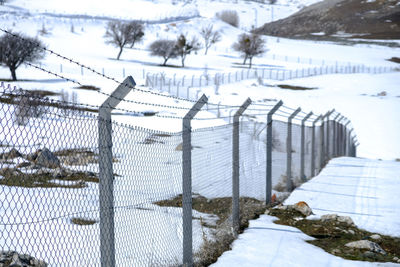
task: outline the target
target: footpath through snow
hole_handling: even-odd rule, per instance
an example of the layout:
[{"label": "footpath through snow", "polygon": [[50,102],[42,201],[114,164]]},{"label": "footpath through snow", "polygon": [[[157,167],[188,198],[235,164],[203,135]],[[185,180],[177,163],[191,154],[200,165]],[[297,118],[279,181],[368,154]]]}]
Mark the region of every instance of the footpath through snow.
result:
[{"label": "footpath through snow", "polygon": [[[308,217],[308,219],[317,218],[325,214],[330,214],[334,213],[352,218],[357,227],[373,232],[400,237],[400,162],[375,160],[343,157],[331,160],[319,175],[295,190],[283,204],[292,204],[302,201],[307,202],[315,214]],[[251,221],[249,227],[233,244],[233,249],[224,253],[213,266],[296,266],[399,266],[399,264],[389,263],[375,263],[345,260],[327,253],[321,249],[304,241],[314,239],[306,235],[296,228],[272,223],[277,218],[266,215],[262,215],[259,219]]]}]

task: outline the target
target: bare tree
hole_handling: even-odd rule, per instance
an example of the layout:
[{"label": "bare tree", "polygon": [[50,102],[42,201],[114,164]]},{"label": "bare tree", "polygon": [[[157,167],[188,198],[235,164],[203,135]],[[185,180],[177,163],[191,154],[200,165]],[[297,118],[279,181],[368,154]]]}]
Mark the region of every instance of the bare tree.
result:
[{"label": "bare tree", "polygon": [[260,37],[259,35],[255,34],[247,34],[245,33],[240,35],[237,42],[233,44],[233,49],[242,53],[244,60],[243,65],[244,63],[245,65],[248,58],[250,62],[249,64],[249,68],[251,68],[252,64],[252,60],[254,56],[257,56],[262,54],[266,52],[267,50],[265,47],[265,40]]},{"label": "bare tree", "polygon": [[191,52],[198,51],[200,48],[201,47],[196,37],[194,37],[189,41],[185,35],[183,34],[181,34],[178,38],[176,44],[176,48],[178,53],[181,58],[182,67],[184,67],[184,63],[187,55],[191,53]]},{"label": "bare tree", "polygon": [[234,27],[238,27],[239,25],[239,17],[236,11],[234,10],[223,10],[223,11],[216,13],[216,17],[225,22],[229,24]]},{"label": "bare tree", "polygon": [[123,50],[124,46],[131,44],[131,48],[137,40],[138,42],[142,38],[144,34],[142,30],[143,29],[142,25],[134,22],[126,23],[119,21],[110,21],[107,25],[106,32],[104,36],[106,39],[106,43],[114,45],[120,49],[116,59],[119,60]]},{"label": "bare tree", "polygon": [[44,58],[45,53],[42,47],[45,47],[39,39],[26,36],[22,34],[17,33],[13,33],[9,34],[5,33],[0,39],[0,65],[4,65],[8,67],[11,73],[12,79],[13,81],[17,81],[16,70],[21,64],[26,63],[33,63],[43,58]]},{"label": "bare tree", "polygon": [[164,61],[162,65],[165,66],[167,62],[170,58],[175,58],[179,56],[178,52],[176,48],[176,42],[171,40],[161,39],[163,40],[157,40],[152,43],[149,48],[152,54],[150,55],[163,57]]},{"label": "bare tree", "polygon": [[205,55],[207,55],[208,50],[212,45],[221,40],[221,35],[219,32],[215,31],[213,31],[213,26],[211,23],[210,25],[203,27],[200,32],[200,35],[203,37],[205,45]]},{"label": "bare tree", "polygon": [[129,24],[132,29],[132,36],[130,49],[131,47],[132,49],[136,42],[140,42],[142,39],[144,35],[144,28],[143,24],[138,22],[133,21]]}]

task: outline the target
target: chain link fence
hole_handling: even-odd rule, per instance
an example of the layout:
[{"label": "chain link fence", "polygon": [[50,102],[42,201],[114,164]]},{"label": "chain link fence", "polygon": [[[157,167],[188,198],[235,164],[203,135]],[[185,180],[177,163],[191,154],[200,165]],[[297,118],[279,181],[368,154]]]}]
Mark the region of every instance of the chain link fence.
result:
[{"label": "chain link fence", "polygon": [[178,97],[182,97],[188,99],[195,100],[199,99],[200,88],[209,86],[213,86],[216,94],[218,94],[219,86],[251,79],[267,79],[280,81],[314,76],[332,74],[344,74],[365,73],[376,74],[396,71],[396,68],[384,66],[378,66],[370,67],[363,65],[326,65],[322,66],[298,69],[275,69],[271,68],[255,69],[249,69],[233,72],[225,73],[207,74],[187,76],[178,76],[175,74],[171,77],[167,77],[165,73],[146,73],[145,81],[145,85],[157,90],[169,93]]},{"label": "chain link fence", "polygon": [[[289,127],[287,113],[280,113],[280,103],[276,103],[274,115],[269,107],[259,116],[252,111],[250,102],[240,108],[243,114],[235,113],[237,119],[219,126],[194,129],[190,128],[190,121],[207,101],[204,95],[183,119],[183,127],[181,132],[157,131],[119,123],[112,120],[111,112],[124,97],[113,93],[101,108],[52,100],[39,91],[28,91],[2,86],[0,96],[1,129],[0,133],[0,259],[3,265],[30,266],[206,266],[215,261],[247,225],[249,220],[259,216],[275,199],[270,195],[279,196],[293,189],[287,187],[288,181],[292,182],[294,187],[318,173],[329,159],[336,156],[355,156],[355,140],[341,115],[318,117],[314,115],[304,122],[304,134],[300,122],[306,116],[300,112]],[[268,121],[266,112],[270,113],[272,120]],[[122,86],[120,92],[130,90]],[[321,135],[323,128],[329,134]]]}]

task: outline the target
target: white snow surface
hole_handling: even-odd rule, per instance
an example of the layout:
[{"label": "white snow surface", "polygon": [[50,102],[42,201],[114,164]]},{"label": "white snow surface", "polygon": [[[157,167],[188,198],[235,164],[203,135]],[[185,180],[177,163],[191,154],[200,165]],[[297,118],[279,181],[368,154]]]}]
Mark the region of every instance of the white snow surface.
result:
[{"label": "white snow surface", "polygon": [[[242,57],[231,48],[239,34],[264,23],[286,17],[302,8],[320,0],[278,0],[275,6],[248,1],[172,1],[117,0],[113,1],[9,0],[0,9],[0,24],[2,28],[37,36],[51,49],[121,81],[129,74],[134,77],[140,89],[153,90],[144,86],[144,73],[164,73],[168,78],[220,73],[232,73],[241,69]],[[350,119],[359,140],[358,156],[376,159],[400,159],[400,93],[399,88],[400,72],[381,74],[334,74],[282,81],[264,79],[261,86],[255,79],[221,86],[217,95],[213,86],[189,89],[206,94],[213,103],[241,105],[248,96],[255,101],[270,99],[283,99],[285,105],[295,108],[300,105],[304,112],[324,113],[333,108]],[[359,227],[378,233],[400,236],[399,179],[400,168],[398,162],[363,159],[340,158],[332,160],[319,176],[302,185],[286,200],[287,204],[306,200],[317,216],[329,213],[351,216]],[[232,251],[225,252],[215,266],[368,266],[391,265],[347,261],[329,254],[305,242],[309,237],[294,228],[273,224],[274,217],[265,215],[250,223],[250,228],[235,241]],[[79,207],[70,201],[65,189],[47,191],[42,189],[10,188],[2,186],[0,197],[4,209],[14,204],[8,195],[23,195],[31,201],[29,207],[42,207],[42,199],[50,195],[54,201],[47,205],[45,211],[31,214],[29,220],[46,219],[38,232],[37,226],[16,225],[18,236],[24,240],[40,239],[56,248],[51,256],[55,262],[66,265],[71,260],[82,260],[79,255],[88,255],[82,261],[88,265],[98,264],[98,242],[98,225],[88,226],[84,231],[63,215],[79,211]],[[397,67],[395,63],[386,60],[392,57],[400,57],[400,49],[396,47],[372,44],[344,45],[335,43],[285,39],[266,36],[268,53],[253,60],[254,68],[277,71],[350,65]],[[148,204],[141,206],[137,200],[138,209],[121,211],[124,215],[140,214],[142,222],[125,221],[123,217],[116,218],[116,234],[120,241],[116,246],[124,252],[116,256],[120,266],[149,266],[151,262],[142,262],[127,250],[125,245],[140,246],[138,240],[157,232],[163,232],[165,236],[156,236],[159,240],[147,240],[146,245],[136,248],[146,259],[156,251],[163,257],[180,259],[181,248],[168,251],[170,240],[181,245],[181,209],[163,208]],[[171,67],[160,67],[161,59],[150,55],[148,45],[158,38],[174,39],[181,33],[199,37],[200,28],[210,24],[221,33],[222,39],[204,55],[204,49],[187,57],[185,68],[180,68],[179,58],[168,61]],[[77,92],[79,102],[100,106],[106,96],[90,91],[77,89],[76,85],[29,67],[21,66],[17,71],[17,77],[26,80],[11,84],[22,88]],[[124,49],[120,61],[116,61],[117,48],[104,43],[105,24],[111,19],[146,20],[144,40],[133,48]],[[40,66],[84,84],[98,86],[103,92],[110,93],[116,88],[116,84],[48,53]],[[181,120],[159,117],[131,116],[128,112],[121,111],[112,118],[121,123],[168,132],[181,132]],[[177,105],[188,108],[192,103],[135,91],[126,96],[131,100],[167,105]],[[137,111],[158,111],[160,115],[182,117],[186,110],[173,110],[158,106],[121,103],[120,108]],[[93,209],[98,204],[97,187],[92,184],[87,188],[77,190],[75,199]],[[240,28],[235,28],[215,18],[215,13],[231,9],[237,10],[240,19]],[[24,222],[26,215],[22,209],[9,209],[0,216],[3,223]],[[222,118],[209,121],[193,121],[193,129],[227,124]],[[240,174],[249,179],[262,167],[249,164]],[[36,257],[43,258],[48,254],[40,244],[30,244],[29,250],[37,252]],[[279,84],[317,88],[309,91],[281,90]],[[171,188],[168,197],[181,190],[177,178],[168,182]],[[265,151],[253,144],[256,162],[264,160]],[[76,238],[67,232],[74,233],[83,240],[90,234],[95,239],[83,244],[74,244]],[[12,245],[14,249],[24,251],[28,247],[14,239]],[[197,170],[205,176],[208,172],[206,159],[203,166],[199,166]],[[68,250],[52,234],[53,230],[63,237]],[[9,69],[2,67],[0,73],[1,78],[9,78]],[[197,117],[216,117],[216,113],[203,111]],[[194,232],[201,233],[200,220],[194,220]],[[230,172],[220,168],[221,178],[229,179]],[[198,187],[213,186],[213,181],[205,179]],[[249,194],[262,194],[263,183]],[[98,212],[92,211],[86,217],[97,220]],[[152,184],[140,184],[148,191],[155,190]],[[46,36],[38,34],[44,25],[49,32]],[[126,237],[126,229],[135,229],[134,234]],[[201,235],[196,235],[195,244],[201,244]],[[144,233],[141,226],[153,223]],[[63,138],[53,145],[62,147]],[[57,221],[46,220],[55,216],[61,216]],[[187,19],[174,21],[176,17],[191,17]],[[152,246],[156,243],[162,244],[157,250]],[[230,191],[228,183],[222,193]],[[162,91],[166,95],[179,93]],[[11,240],[1,240],[1,245]],[[7,125],[3,119],[1,126]],[[384,91],[386,95],[377,96]],[[137,194],[138,198],[147,196]],[[9,135],[10,140],[16,136]]]},{"label": "white snow surface", "polygon": [[[327,166],[320,174],[298,188],[291,194],[284,204],[293,204],[304,200],[312,209],[315,215],[310,215],[309,218],[318,218],[323,215],[335,213],[344,216],[350,216],[358,227],[372,232],[400,237],[400,208],[398,204],[400,200],[399,192],[400,188],[400,162],[374,160],[358,158],[347,158],[343,157],[331,160]],[[258,219],[250,221],[249,228],[245,230],[233,244],[232,250],[224,253],[212,267],[239,266],[371,266],[400,266],[393,263],[375,263],[345,260],[327,253],[321,249],[305,242],[314,238],[306,235],[296,228],[282,225],[274,224],[275,217],[263,215]]]}]

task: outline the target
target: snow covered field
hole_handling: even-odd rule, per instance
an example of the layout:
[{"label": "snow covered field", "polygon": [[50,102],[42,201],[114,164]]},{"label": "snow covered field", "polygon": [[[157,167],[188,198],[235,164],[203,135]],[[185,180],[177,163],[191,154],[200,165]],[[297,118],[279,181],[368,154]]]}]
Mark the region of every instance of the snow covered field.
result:
[{"label": "snow covered field", "polygon": [[[37,36],[51,49],[121,81],[128,75],[133,75],[139,89],[153,90],[144,86],[146,74],[164,73],[168,78],[220,73],[231,73],[248,68],[240,65],[243,60],[232,48],[237,36],[257,25],[288,16],[304,6],[318,1],[279,0],[276,6],[247,1],[236,1],[235,6],[229,1],[215,1],[199,0],[188,2],[162,0],[156,1],[47,1],[8,0],[0,9],[0,28]],[[158,207],[152,202],[176,195],[180,190],[180,167],[176,165],[180,155],[175,149],[181,140],[173,134],[181,131],[182,120],[172,118],[137,116],[125,111],[157,111],[160,115],[182,117],[186,109],[173,109],[152,105],[121,103],[119,113],[112,118],[121,123],[151,129],[131,138],[129,130],[123,130],[126,142],[116,147],[116,154],[122,158],[116,165],[122,176],[116,183],[118,206],[122,207],[116,217],[117,252],[118,266],[147,266],[166,259],[171,263],[179,262],[181,258],[181,209]],[[312,111],[318,115],[334,108],[351,120],[359,141],[358,156],[379,159],[393,160],[400,157],[400,107],[399,72],[379,74],[334,74],[282,81],[263,79],[262,84],[254,79],[220,86],[216,95],[214,86],[190,89],[207,95],[211,103],[241,105],[247,97],[259,103],[267,99],[283,100],[285,105],[295,108],[300,106],[304,112]],[[2,233],[13,232],[16,236],[12,239],[3,235],[0,239],[0,246],[24,252],[33,252],[37,258],[52,259],[51,264],[83,261],[86,265],[97,264],[99,251],[91,249],[98,246],[98,224],[83,227],[72,224],[67,214],[82,213],[83,206],[86,218],[97,220],[97,184],[89,183],[87,187],[68,195],[69,189],[56,189],[0,187]],[[301,200],[308,202],[318,216],[324,214],[324,209],[331,209],[344,214],[350,213],[358,226],[378,232],[399,236],[398,217],[387,218],[389,214],[400,214],[392,199],[366,203],[356,196],[365,196],[373,200],[396,195],[398,163],[344,158],[334,160],[319,176],[293,193],[286,203],[292,203]],[[270,70],[295,70],[325,66],[362,65],[372,67],[398,67],[387,59],[400,56],[400,49],[378,45],[346,45],[334,43],[284,39],[266,36],[268,52],[262,57],[253,59],[254,68]],[[315,258],[315,265],[353,264],[331,256],[304,242],[308,237],[298,232],[287,235],[255,228],[271,228],[292,231],[297,230],[273,224],[271,217],[263,216],[257,221],[252,221],[249,230],[235,243],[233,252],[227,252],[216,265],[227,266],[236,262],[246,266],[265,266],[265,257],[271,260],[270,266],[290,265],[296,257],[300,266],[310,265],[304,259]],[[216,112],[199,112],[197,117],[214,119],[193,121],[192,128],[218,127],[206,137],[199,134],[195,141],[194,157],[198,157],[193,171],[200,179],[194,182],[195,191],[207,197],[226,196],[230,194],[230,153],[227,120],[217,118]],[[149,56],[148,45],[158,38],[175,39],[181,33],[199,37],[200,28],[210,24],[221,33],[222,39],[204,55],[204,49],[188,56],[185,68],[180,68],[180,60],[169,60],[170,67],[160,67],[161,58]],[[76,92],[80,103],[99,105],[107,98],[98,92],[78,89],[76,85],[30,67],[21,66],[17,71],[18,82],[6,83],[26,89]],[[104,43],[105,26],[109,19],[146,20],[144,42],[123,50],[120,62],[116,60],[117,49]],[[265,181],[255,179],[264,175],[265,149],[261,142],[255,143],[249,138],[242,140],[243,149],[251,149],[246,163],[241,166],[241,177],[244,181],[242,195],[264,199]],[[83,84],[99,87],[102,92],[111,93],[117,84],[48,53],[40,66]],[[50,150],[68,148],[68,143],[80,148],[87,141],[70,136],[67,123],[60,120],[53,120],[53,126],[66,130],[55,136],[51,131],[42,130],[36,141],[51,145]],[[189,108],[192,103],[151,94],[136,90],[128,95],[128,100]],[[150,147],[144,144],[136,145],[152,135],[153,131],[166,132],[172,136],[164,145],[156,144],[150,153],[141,153]],[[217,11],[236,9],[240,17],[239,28],[235,28],[215,18]],[[195,250],[202,244],[201,217],[212,222],[216,218],[203,214],[194,213]],[[160,155],[157,163],[164,168],[159,170],[152,165],[139,166],[135,169],[124,168],[152,154]],[[360,178],[345,179],[349,184],[333,181],[333,176],[345,171]],[[301,91],[280,89],[281,84],[317,88],[313,90]],[[25,195],[28,208],[38,212],[26,215],[26,207],[17,203],[18,196]],[[12,143],[16,135],[2,131],[1,143]],[[320,185],[325,189],[324,183],[334,183],[326,194],[318,193],[316,197],[308,190],[321,191]],[[133,169],[144,175],[137,181],[131,181],[129,174]],[[261,252],[243,252],[243,246],[266,248]],[[285,244],[296,244],[296,250],[275,248],[279,242],[286,248]],[[10,120],[2,113],[1,127],[8,128]],[[1,67],[0,77],[8,79],[10,75],[8,69]],[[126,246],[133,246],[142,257],[135,258]],[[276,166],[283,162],[284,155],[275,154]],[[347,202],[336,202],[338,189]],[[208,170],[213,170],[220,180],[212,180]],[[131,193],[127,188],[135,188],[135,198],[127,198]],[[24,224],[27,218],[31,221],[44,221],[39,224]],[[95,136],[97,129],[93,124],[88,132]],[[43,26],[49,31],[47,35],[38,34]],[[229,116],[230,110],[221,110],[221,117]],[[88,129],[81,123],[74,128],[83,131]],[[209,153],[197,153],[203,147],[209,147]],[[277,184],[281,169],[274,177],[273,186]],[[44,242],[55,249],[50,252],[43,246]],[[96,171],[96,164],[87,166],[87,170]],[[156,185],[146,183],[156,176]],[[37,239],[46,240],[39,244],[29,241]],[[361,179],[372,175],[382,179]],[[87,241],[78,245],[73,241],[78,239]],[[37,124],[37,129],[45,129],[47,125]],[[125,220],[129,218],[140,218],[140,222]],[[130,147],[136,152],[124,155]],[[21,145],[35,141],[24,139]],[[307,246],[307,255],[299,249]],[[150,239],[154,232],[163,233]],[[346,165],[364,166],[356,169]],[[377,185],[377,190],[365,190]],[[309,257],[317,252],[320,257]],[[42,210],[44,198],[47,207]],[[68,252],[62,252],[67,243]],[[22,223],[16,227],[8,224]],[[128,230],[135,234],[126,236]]]}]

